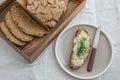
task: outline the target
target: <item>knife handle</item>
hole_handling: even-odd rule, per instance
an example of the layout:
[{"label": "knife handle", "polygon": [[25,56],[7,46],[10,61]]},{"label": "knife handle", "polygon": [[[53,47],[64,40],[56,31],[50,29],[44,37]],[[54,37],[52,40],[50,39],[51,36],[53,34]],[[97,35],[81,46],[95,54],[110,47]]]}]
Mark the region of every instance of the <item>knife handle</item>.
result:
[{"label": "knife handle", "polygon": [[87,71],[91,72],[93,67],[95,57],[96,53],[96,48],[92,48],[91,56],[90,57],[87,69]]}]

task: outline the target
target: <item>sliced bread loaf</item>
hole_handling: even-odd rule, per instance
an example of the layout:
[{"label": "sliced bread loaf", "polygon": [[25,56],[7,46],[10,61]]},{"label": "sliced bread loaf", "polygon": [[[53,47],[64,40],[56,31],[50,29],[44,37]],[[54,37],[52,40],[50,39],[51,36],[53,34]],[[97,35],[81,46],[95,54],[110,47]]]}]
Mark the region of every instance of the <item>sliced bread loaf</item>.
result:
[{"label": "sliced bread loaf", "polygon": [[60,18],[67,9],[68,1],[70,0],[27,0],[27,6],[23,4],[26,4],[22,2],[26,2],[24,0],[20,1],[22,0],[17,0],[17,2],[18,2],[24,6],[34,14],[45,26],[54,27],[56,24],[60,19]]}]

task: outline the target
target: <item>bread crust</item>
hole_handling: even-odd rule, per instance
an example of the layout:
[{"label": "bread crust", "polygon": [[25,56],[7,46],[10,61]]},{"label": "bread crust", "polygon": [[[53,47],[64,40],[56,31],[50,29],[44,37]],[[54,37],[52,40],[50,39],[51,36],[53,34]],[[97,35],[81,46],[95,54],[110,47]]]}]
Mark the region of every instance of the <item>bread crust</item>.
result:
[{"label": "bread crust", "polygon": [[[61,17],[65,12],[67,9],[67,5],[69,0],[33,0],[35,1],[31,0],[27,0],[27,4],[28,3],[26,8],[34,14],[43,24],[43,26],[44,24],[46,29],[46,26],[50,27],[54,27],[57,23]],[[21,2],[26,2],[24,0],[22,1],[18,0],[17,2],[21,3],[24,7],[25,5],[23,4],[26,4]]]},{"label": "bread crust", "polygon": [[[69,67],[73,69],[79,69],[83,64],[81,66],[77,66],[73,64],[72,59],[73,59],[73,49],[70,56],[70,60],[69,60]],[[90,46],[89,46],[90,49],[89,48],[88,55],[86,57],[84,61],[84,65],[86,61],[89,58],[91,52],[91,48],[92,48],[92,43],[90,38]],[[75,34],[75,37],[77,37],[77,35],[79,35],[81,33],[81,30],[84,30],[89,35],[88,32],[85,29],[78,29]],[[74,44],[73,45],[74,45]],[[74,47],[74,46],[73,46]]]}]

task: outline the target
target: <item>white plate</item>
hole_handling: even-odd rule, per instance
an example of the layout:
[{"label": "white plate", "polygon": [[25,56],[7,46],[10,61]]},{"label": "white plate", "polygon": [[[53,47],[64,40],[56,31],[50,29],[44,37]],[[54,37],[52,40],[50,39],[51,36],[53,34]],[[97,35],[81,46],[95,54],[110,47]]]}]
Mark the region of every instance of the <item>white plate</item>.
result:
[{"label": "white plate", "polygon": [[74,26],[71,28],[65,29],[59,36],[56,42],[55,51],[57,60],[62,69],[69,74],[74,77],[81,79],[90,79],[95,78],[103,74],[109,67],[111,63],[112,59],[112,47],[110,42],[107,36],[102,32],[101,31],[100,38],[98,46],[96,55],[94,64],[92,72],[89,72],[86,70],[89,58],[82,67],[77,70],[73,70],[70,68],[69,67],[69,61],[73,45],[73,41],[75,33],[78,28],[79,28],[83,29],[82,28],[87,30],[93,42],[93,38],[95,34],[96,28],[94,26],[86,25],[76,25],[78,26]]}]

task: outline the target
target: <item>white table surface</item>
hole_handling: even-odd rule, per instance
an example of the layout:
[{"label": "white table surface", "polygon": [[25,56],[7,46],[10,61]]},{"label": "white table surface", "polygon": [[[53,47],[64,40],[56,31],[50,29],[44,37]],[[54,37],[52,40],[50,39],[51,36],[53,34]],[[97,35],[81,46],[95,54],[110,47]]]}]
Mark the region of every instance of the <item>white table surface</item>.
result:
[{"label": "white table surface", "polygon": [[[58,63],[55,56],[55,40],[46,48],[36,61],[32,64],[28,64],[26,60],[17,52],[10,46],[0,37],[0,80],[79,80],[70,76],[64,72],[58,64]],[[120,80],[120,76],[119,78],[120,72],[120,32],[120,0],[87,0],[87,2],[84,9],[69,23],[67,27],[70,27],[74,25],[81,24],[85,24],[96,25],[101,24],[103,28],[103,31],[107,34],[111,41],[113,46],[113,56],[114,58],[111,66],[108,71],[98,78],[93,80]],[[0,0],[1,1],[3,0]]]}]

